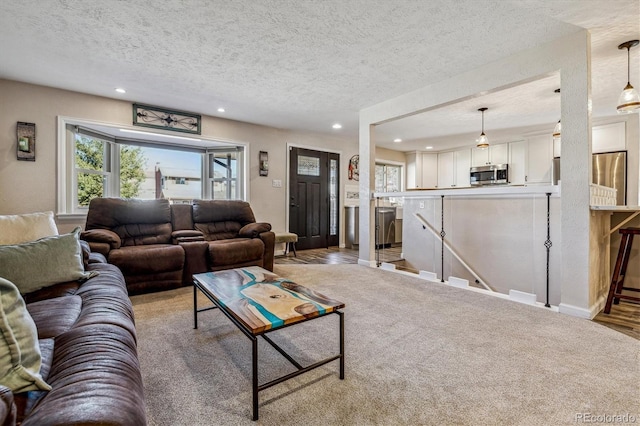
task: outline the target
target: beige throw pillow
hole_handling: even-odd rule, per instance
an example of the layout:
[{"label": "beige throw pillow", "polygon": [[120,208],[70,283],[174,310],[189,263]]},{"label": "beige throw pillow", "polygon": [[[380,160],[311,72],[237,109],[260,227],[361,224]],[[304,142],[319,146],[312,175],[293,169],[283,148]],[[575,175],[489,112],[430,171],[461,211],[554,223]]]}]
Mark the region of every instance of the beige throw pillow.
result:
[{"label": "beige throw pillow", "polygon": [[31,241],[50,236],[58,235],[58,230],[54,220],[53,212],[50,211],[15,215],[0,215],[0,245],[15,244]]},{"label": "beige throw pillow", "polygon": [[24,302],[16,286],[6,279],[0,278],[0,384],[9,388],[15,393],[36,390],[50,390],[51,388],[42,378],[40,373],[41,361],[41,354],[38,341],[37,330],[34,322],[27,310]]},{"label": "beige throw pillow", "polygon": [[79,239],[80,228],[78,227],[68,234],[42,238],[38,240],[21,244],[0,246],[0,276],[9,280],[16,285],[23,295],[54,284],[71,281],[85,280],[97,274],[96,272],[85,272],[84,268],[82,251]]}]

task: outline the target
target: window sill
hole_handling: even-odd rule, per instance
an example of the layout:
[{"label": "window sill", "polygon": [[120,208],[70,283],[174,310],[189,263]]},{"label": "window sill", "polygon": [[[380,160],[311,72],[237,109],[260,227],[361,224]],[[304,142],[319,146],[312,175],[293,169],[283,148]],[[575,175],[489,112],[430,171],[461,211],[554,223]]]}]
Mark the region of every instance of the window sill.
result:
[{"label": "window sill", "polygon": [[74,221],[81,221],[79,220],[85,221],[87,216],[87,213],[57,213],[55,218],[62,222],[69,221],[69,222]]}]

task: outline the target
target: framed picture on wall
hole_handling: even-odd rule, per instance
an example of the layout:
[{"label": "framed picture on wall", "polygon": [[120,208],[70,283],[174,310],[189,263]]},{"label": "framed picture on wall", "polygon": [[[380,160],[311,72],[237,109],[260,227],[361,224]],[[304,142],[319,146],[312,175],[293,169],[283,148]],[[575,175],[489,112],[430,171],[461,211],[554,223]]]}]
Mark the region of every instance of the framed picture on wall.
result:
[{"label": "framed picture on wall", "polygon": [[17,160],[28,161],[35,161],[35,123],[17,122],[17,128],[16,132],[17,136]]}]

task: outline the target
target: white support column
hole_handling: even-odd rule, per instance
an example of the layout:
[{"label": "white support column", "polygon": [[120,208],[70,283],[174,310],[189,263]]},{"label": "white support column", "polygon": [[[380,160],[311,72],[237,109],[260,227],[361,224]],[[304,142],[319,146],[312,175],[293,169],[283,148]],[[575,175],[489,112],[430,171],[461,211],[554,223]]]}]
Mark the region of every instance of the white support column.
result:
[{"label": "white support column", "polygon": [[374,254],[375,256],[375,232],[374,201],[370,199],[375,187],[375,145],[373,141],[374,126],[361,118],[360,121],[359,138],[359,259],[357,263],[370,266],[375,265]]},{"label": "white support column", "polygon": [[589,256],[590,250],[590,189],[592,161],[591,156],[591,55],[590,36],[588,32],[584,32],[583,36],[564,62],[561,72],[561,83],[562,159],[561,234],[562,243],[560,248],[562,255],[561,278],[561,298],[560,311],[576,316],[588,317],[591,304],[589,293],[592,285],[590,280],[598,274],[590,270]]}]

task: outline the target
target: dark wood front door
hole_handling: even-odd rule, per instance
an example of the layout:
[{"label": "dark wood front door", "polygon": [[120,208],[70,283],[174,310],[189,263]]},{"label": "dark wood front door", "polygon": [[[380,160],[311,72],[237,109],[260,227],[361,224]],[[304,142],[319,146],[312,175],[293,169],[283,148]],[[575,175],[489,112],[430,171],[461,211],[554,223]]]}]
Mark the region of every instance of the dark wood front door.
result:
[{"label": "dark wood front door", "polygon": [[289,231],[298,234],[298,241],[295,246],[299,249],[306,249],[327,247],[338,244],[339,154],[330,153],[300,148],[290,147],[290,154],[289,191],[290,195],[289,206]]}]

